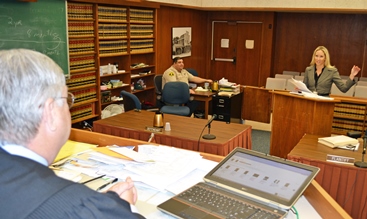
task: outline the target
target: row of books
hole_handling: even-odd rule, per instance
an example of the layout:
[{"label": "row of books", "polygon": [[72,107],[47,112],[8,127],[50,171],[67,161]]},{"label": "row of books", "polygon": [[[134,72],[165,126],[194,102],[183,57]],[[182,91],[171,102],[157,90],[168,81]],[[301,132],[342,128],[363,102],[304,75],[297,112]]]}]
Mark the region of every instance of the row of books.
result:
[{"label": "row of books", "polygon": [[98,6],[98,20],[101,21],[118,21],[122,22],[127,21],[127,9],[125,8],[121,8],[102,6]]},{"label": "row of books", "polygon": [[365,105],[349,104],[341,103],[337,103],[334,108],[334,112],[339,115],[349,115],[355,117],[359,117],[364,118],[364,117],[366,113],[366,107]]},{"label": "row of books", "polygon": [[69,50],[70,54],[75,54],[89,52],[94,52],[95,48],[95,43],[93,39],[70,39],[69,42]]},{"label": "row of books", "polygon": [[99,50],[100,54],[109,54],[114,53],[112,54],[119,53],[127,53],[128,43],[126,40],[116,40],[112,41],[100,41],[99,44]]},{"label": "row of books", "polygon": [[93,109],[92,104],[90,104],[86,105],[77,107],[73,107],[70,111],[72,121],[73,120],[87,116],[92,115],[92,111]]},{"label": "row of books", "polygon": [[77,19],[93,19],[93,6],[92,4],[88,4],[72,3],[68,2],[67,6],[68,14],[68,18]]},{"label": "row of books", "polygon": [[96,98],[96,88],[86,88],[88,89],[84,89],[76,91],[72,91],[73,94],[75,98],[74,102],[77,103]]},{"label": "row of books", "polygon": [[99,24],[98,31],[99,37],[100,39],[104,39],[120,37],[127,37],[127,25],[125,24]]},{"label": "row of books", "polygon": [[69,88],[81,86],[85,85],[92,84],[96,83],[96,72],[90,72],[90,73],[72,74],[71,74],[69,79],[67,80],[67,84]]},{"label": "row of books", "polygon": [[70,70],[80,69],[92,67],[95,67],[95,60],[93,55],[88,55],[90,56],[82,56],[74,57],[70,57]]},{"label": "row of books", "polygon": [[154,11],[153,10],[135,9],[130,9],[130,22],[153,22],[154,15]]},{"label": "row of books", "polygon": [[335,119],[335,117],[332,123],[332,128],[338,130],[349,130],[362,131],[364,126],[364,125],[363,121],[358,122],[358,121],[347,120],[339,119]]},{"label": "row of books", "polygon": [[79,22],[69,21],[68,24],[68,32],[69,36],[74,36],[83,37],[81,36],[88,37],[93,37],[94,35],[94,26],[93,22]]}]

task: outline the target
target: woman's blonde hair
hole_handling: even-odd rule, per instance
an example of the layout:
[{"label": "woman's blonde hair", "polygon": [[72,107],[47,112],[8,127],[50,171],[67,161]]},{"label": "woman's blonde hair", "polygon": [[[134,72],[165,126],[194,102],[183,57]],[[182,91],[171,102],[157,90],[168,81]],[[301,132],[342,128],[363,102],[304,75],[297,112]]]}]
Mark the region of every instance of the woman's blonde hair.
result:
[{"label": "woman's blonde hair", "polygon": [[326,47],[322,46],[319,46],[314,50],[310,64],[310,66],[316,65],[315,64],[315,56],[316,52],[321,50],[324,53],[325,57],[325,67],[331,68],[335,68],[335,67],[331,65],[330,56],[328,51]]}]

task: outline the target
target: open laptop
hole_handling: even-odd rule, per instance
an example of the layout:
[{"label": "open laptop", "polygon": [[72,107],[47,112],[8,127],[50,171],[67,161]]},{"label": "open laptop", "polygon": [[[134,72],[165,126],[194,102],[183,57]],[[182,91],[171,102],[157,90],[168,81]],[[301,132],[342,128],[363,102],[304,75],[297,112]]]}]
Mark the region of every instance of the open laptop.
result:
[{"label": "open laptop", "polygon": [[254,151],[242,148],[235,148],[232,152],[225,157],[221,162],[204,177],[204,182],[199,183],[159,205],[158,208],[162,211],[178,218],[204,218],[206,219],[217,218],[282,218],[286,216],[288,212],[309,185],[319,171],[319,168],[264,154]]}]

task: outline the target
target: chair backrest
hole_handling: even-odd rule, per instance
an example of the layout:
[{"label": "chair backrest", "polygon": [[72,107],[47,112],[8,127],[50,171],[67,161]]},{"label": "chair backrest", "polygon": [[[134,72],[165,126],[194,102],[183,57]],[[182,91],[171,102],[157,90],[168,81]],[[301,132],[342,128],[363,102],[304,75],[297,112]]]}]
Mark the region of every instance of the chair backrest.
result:
[{"label": "chair backrest", "polygon": [[333,82],[331,89],[331,94],[336,95],[344,96],[348,96],[350,97],[354,96],[355,89],[356,85],[354,85],[345,93],[341,92]]},{"label": "chair backrest", "polygon": [[355,87],[355,91],[354,96],[356,97],[360,97],[367,98],[367,86],[363,86],[357,85]]},{"label": "chair backrest", "polygon": [[286,90],[291,91],[295,91],[296,86],[291,82],[289,81],[293,79],[287,79],[286,88]]},{"label": "chair backrest", "polygon": [[283,78],[287,79],[294,78],[294,76],[292,75],[276,74],[275,77],[276,78]]},{"label": "chair backrest", "polygon": [[161,95],[162,93],[162,79],[163,75],[156,75],[155,74],[154,79],[155,92],[157,95]]},{"label": "chair backrest", "polygon": [[303,74],[301,77],[301,75],[299,76],[295,76],[295,80],[298,80],[303,82],[304,78]]},{"label": "chair backrest", "polygon": [[367,81],[367,77],[359,77],[359,81]]},{"label": "chair backrest", "polygon": [[294,71],[283,71],[282,74],[284,75],[288,75],[299,76],[300,74],[300,72]]},{"label": "chair backrest", "polygon": [[367,81],[358,81],[357,84],[359,86],[367,86]]},{"label": "chair backrest", "polygon": [[174,82],[170,82],[166,83],[162,91],[162,100],[165,104],[170,105],[179,105],[188,103],[190,100],[190,93],[188,84],[184,82],[176,81]]},{"label": "chair backrest", "polygon": [[198,72],[194,69],[190,68],[186,68],[186,70],[194,76],[198,76]]},{"label": "chair backrest", "polygon": [[265,87],[266,89],[279,90],[285,90],[286,86],[287,79],[283,78],[274,78],[268,77],[266,83],[266,87]]},{"label": "chair backrest", "polygon": [[139,100],[137,96],[129,92],[122,90],[120,93],[120,94],[123,99],[123,103],[125,112],[128,111],[135,109],[141,110],[142,109],[140,100]]}]

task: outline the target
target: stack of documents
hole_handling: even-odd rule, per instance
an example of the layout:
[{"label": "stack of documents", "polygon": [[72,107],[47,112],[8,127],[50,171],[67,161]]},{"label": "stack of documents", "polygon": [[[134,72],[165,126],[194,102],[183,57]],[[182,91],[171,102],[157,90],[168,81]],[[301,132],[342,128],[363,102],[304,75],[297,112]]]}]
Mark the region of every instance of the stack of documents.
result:
[{"label": "stack of documents", "polygon": [[359,144],[358,140],[344,135],[337,135],[335,136],[319,138],[318,137],[318,142],[326,146],[333,148],[338,148],[354,150],[358,149]]}]

